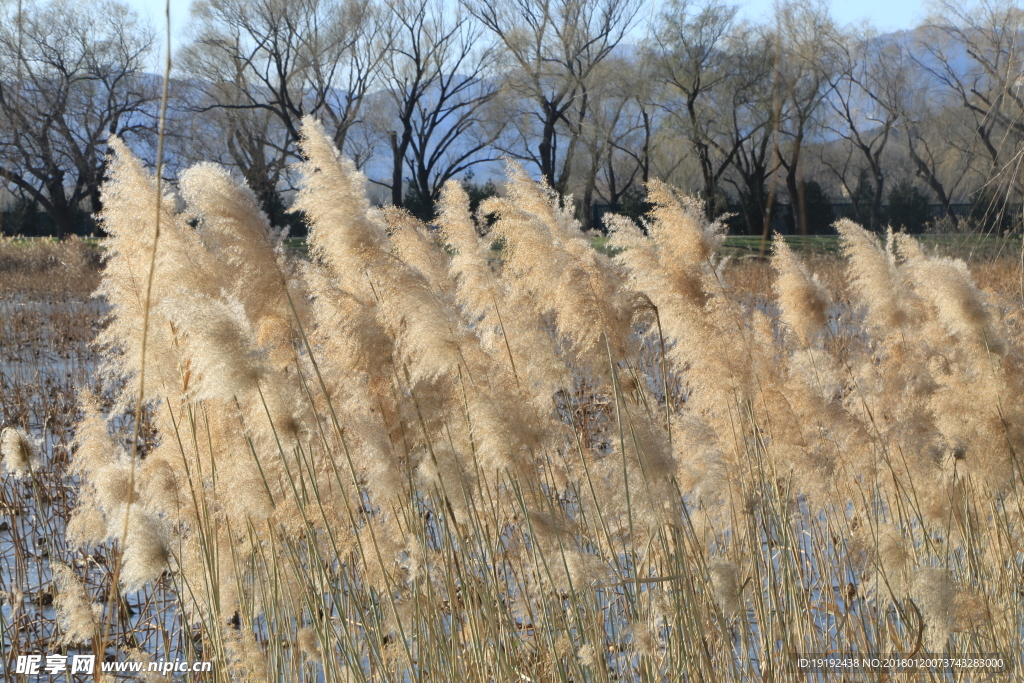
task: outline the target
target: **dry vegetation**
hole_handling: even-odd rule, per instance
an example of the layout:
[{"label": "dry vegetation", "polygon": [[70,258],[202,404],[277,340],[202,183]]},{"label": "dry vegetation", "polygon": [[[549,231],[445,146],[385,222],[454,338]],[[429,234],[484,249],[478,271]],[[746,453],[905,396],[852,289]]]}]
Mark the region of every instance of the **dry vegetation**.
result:
[{"label": "dry vegetation", "polygon": [[72,237],[60,242],[47,239],[23,239],[0,236],[0,295],[6,299],[24,297],[62,301],[70,297],[80,299],[87,297],[95,290],[100,280],[100,264],[101,254],[98,248],[77,237]]},{"label": "dry vegetation", "polygon": [[[213,680],[802,680],[793,653],[998,653],[1016,659],[1022,638],[1020,453],[1024,443],[1024,346],[1016,260],[971,264],[980,289],[963,263],[927,255],[903,235],[884,243],[849,222],[840,225],[845,257],[796,255],[779,242],[770,261],[719,262],[720,227],[703,222],[698,205],[655,183],[647,236],[626,220],[613,223],[614,259],[595,252],[554,197],[512,165],[507,199],[490,199],[481,209],[497,219],[484,239],[458,185],[447,187],[436,232],[401,211],[372,209],[363,195],[364,179],[312,122],[305,123],[302,207],[310,218],[312,260],[290,260],[248,191],[215,166],[199,165],[180,178],[186,212],[167,200],[147,308],[155,182],[120,144],[104,194],[107,263],[99,290],[104,306],[76,298],[98,271],[82,245],[1,245],[0,255],[48,278],[6,275],[2,351],[3,468],[0,548],[5,656],[65,649],[119,657],[214,660]],[[142,394],[148,418],[136,441],[131,416]],[[106,311],[98,359],[85,345]],[[490,245],[498,237],[506,244],[502,268],[492,263]],[[935,673],[938,680],[978,680],[976,673]]]}]

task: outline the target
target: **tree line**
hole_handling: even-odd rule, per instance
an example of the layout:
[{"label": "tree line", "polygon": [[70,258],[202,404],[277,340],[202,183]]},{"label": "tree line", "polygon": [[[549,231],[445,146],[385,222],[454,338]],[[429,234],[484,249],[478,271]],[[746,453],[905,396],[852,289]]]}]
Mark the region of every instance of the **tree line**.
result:
[{"label": "tree line", "polygon": [[[515,160],[576,206],[583,224],[591,228],[594,203],[640,215],[646,181],[657,177],[700,196],[710,218],[731,211],[737,229],[759,235],[784,206],[793,231],[818,230],[822,204],[848,202],[859,221],[876,231],[895,216],[885,205],[936,205],[949,226],[964,221],[958,204],[989,208],[1021,202],[1024,126],[1024,14],[1014,0],[938,3],[928,21],[912,31],[881,35],[869,26],[839,26],[823,1],[787,0],[763,23],[744,21],[726,0],[667,0],[654,6],[634,0],[200,0],[193,5],[187,37],[173,56],[166,127],[167,175],[202,160],[232,167],[252,187],[275,224],[297,221],[288,211],[303,116],[319,118],[337,146],[365,172],[378,200],[429,218],[444,182],[458,178],[479,197],[501,189],[486,181],[505,158]],[[99,210],[108,135],[116,133],[151,161],[155,156],[162,74],[153,72],[157,33],[126,6],[111,0],[25,2],[0,6],[0,178],[3,182],[5,231],[16,229],[18,216],[42,217],[58,236],[73,232]]]}]

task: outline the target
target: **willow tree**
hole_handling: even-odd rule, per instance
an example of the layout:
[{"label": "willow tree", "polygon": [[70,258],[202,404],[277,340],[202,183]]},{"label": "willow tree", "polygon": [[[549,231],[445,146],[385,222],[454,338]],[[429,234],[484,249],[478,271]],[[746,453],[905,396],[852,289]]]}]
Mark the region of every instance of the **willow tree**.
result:
[{"label": "willow tree", "polygon": [[101,208],[100,187],[105,171],[108,137],[112,134],[135,139],[151,132],[153,121],[151,106],[156,94],[156,83],[143,72],[154,41],[153,33],[128,6],[108,0],[91,0],[84,3],[56,0],[48,3],[0,6],[0,180],[6,188],[47,212],[59,237],[71,232],[82,218],[82,211],[98,212]]}]

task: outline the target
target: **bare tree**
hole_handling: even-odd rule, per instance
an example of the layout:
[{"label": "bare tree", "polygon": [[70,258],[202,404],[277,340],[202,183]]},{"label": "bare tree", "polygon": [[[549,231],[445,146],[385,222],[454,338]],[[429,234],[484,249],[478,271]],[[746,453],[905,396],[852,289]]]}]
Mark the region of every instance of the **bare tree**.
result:
[{"label": "bare tree", "polygon": [[50,3],[26,6],[21,11],[9,4],[0,11],[0,175],[5,185],[41,206],[50,216],[60,237],[73,229],[80,204],[87,201],[93,213],[101,208],[99,188],[103,178],[108,135],[143,135],[151,131],[153,121],[148,106],[156,94],[156,84],[142,72],[153,41],[153,34],[128,7],[117,2],[101,0],[83,3],[55,0]]},{"label": "bare tree", "polygon": [[321,119],[339,149],[353,155],[358,163],[366,160],[347,145],[352,128],[358,124],[364,99],[377,74],[382,52],[379,42],[377,13],[367,0],[203,0],[193,6],[192,28],[194,37],[181,56],[183,71],[192,90],[187,101],[190,113],[217,114],[229,158],[238,167],[269,210],[284,168],[297,156],[301,117],[309,114]]},{"label": "bare tree", "polygon": [[[621,146],[628,144],[630,135],[627,106],[631,96],[628,74],[634,73],[632,60],[613,55],[604,60],[592,73],[591,83],[588,89],[589,113],[581,123],[572,173],[575,181],[568,189],[578,197],[578,213],[584,230],[593,227],[591,206],[596,194],[603,194],[597,186],[602,169],[614,185],[620,178],[613,163],[616,145]],[[620,196],[623,191],[616,186],[614,193]]]},{"label": "bare tree", "polygon": [[610,58],[602,64],[600,81],[604,84],[598,103],[587,123],[587,146],[596,165],[594,176],[583,196],[584,205],[588,205],[591,193],[595,191],[609,204],[619,205],[628,194],[640,195],[651,176],[653,138],[660,121],[658,108],[655,103],[661,91],[661,85],[654,77],[654,61],[648,51],[641,51],[637,56]]},{"label": "bare tree", "polygon": [[735,25],[736,9],[719,0],[705,0],[699,5],[692,5],[686,0],[672,0],[660,17],[657,43],[660,53],[660,76],[671,89],[661,104],[686,138],[696,156],[702,178],[702,192],[709,218],[716,212],[715,203],[721,181],[737,153],[738,143],[720,113],[732,106],[737,64],[730,52],[729,42]]},{"label": "bare tree", "polygon": [[873,192],[869,215],[870,229],[880,231],[884,184],[883,153],[901,116],[900,104],[903,91],[910,87],[906,51],[899,42],[867,33],[845,32],[835,30],[827,37],[834,56],[836,69],[830,81],[831,89],[829,100],[833,115],[827,125],[836,134],[847,141],[854,153],[861,159],[873,185]]},{"label": "bare tree", "polygon": [[809,0],[793,0],[777,7],[776,47],[777,52],[773,61],[777,100],[778,160],[785,171],[785,182],[798,233],[807,234],[808,227],[804,197],[803,166],[804,143],[819,125],[823,105],[830,90],[833,63],[826,39],[835,29],[826,4]]},{"label": "bare tree", "polygon": [[[487,0],[462,0],[466,8],[504,44],[507,62],[506,77],[509,90],[528,106],[518,116],[512,115],[512,124],[518,134],[516,144],[501,147],[506,154],[535,163],[550,186],[563,195],[566,191],[583,124],[590,111],[589,82],[595,69],[622,40],[632,26],[640,5],[639,0],[510,0],[506,3]],[[533,140],[540,138],[537,147],[533,149]]]},{"label": "bare tree", "polygon": [[488,79],[496,51],[483,41],[482,28],[467,15],[453,10],[438,0],[387,0],[386,54],[382,66],[395,119],[395,128],[388,134],[392,155],[391,191],[393,204],[402,207],[404,171],[409,167],[411,188],[423,203],[433,205],[446,181],[476,164],[493,159],[488,149],[501,131],[501,124],[489,125],[483,113],[499,91],[495,81]]},{"label": "bare tree", "polygon": [[[966,112],[971,128],[971,147],[982,151],[990,164],[984,179],[992,192],[1001,182],[1004,192],[1015,186],[1020,194],[1019,173],[1003,173],[1004,165],[1018,154],[1024,139],[1024,89],[1021,85],[1024,72],[1024,12],[1016,0],[986,0],[969,5],[944,0],[937,5],[937,13],[924,31],[915,51],[916,61],[938,81]],[[972,156],[975,149],[964,150]]]},{"label": "bare tree", "polygon": [[169,113],[167,132],[177,161],[182,167],[201,160],[213,161],[237,169],[247,184],[256,194],[272,222],[279,224],[284,220],[283,209],[278,198],[278,189],[285,179],[286,171],[294,149],[289,131],[278,116],[270,109],[247,106],[251,101],[243,72],[234,81],[225,76],[232,71],[239,71],[224,52],[188,50],[183,56],[186,68],[194,74],[206,74],[173,82],[172,94],[175,105]]},{"label": "bare tree", "polygon": [[739,32],[731,47],[736,76],[733,81],[731,106],[724,113],[732,139],[729,144],[736,149],[732,159],[733,173],[726,175],[726,180],[734,186],[740,199],[741,210],[750,234],[762,234],[769,228],[774,197],[769,186],[769,180],[779,165],[773,144],[778,113],[779,84],[773,77],[776,50],[775,37],[769,32],[749,29]]},{"label": "bare tree", "polygon": [[[917,63],[912,65],[914,88],[905,91],[900,105],[903,122],[899,134],[915,173],[934,194],[947,218],[955,218],[951,206],[954,193],[968,182],[970,175],[967,171],[976,155],[971,140],[975,130],[974,122],[965,121],[964,110],[959,110],[957,101],[927,70]],[[969,138],[961,143],[961,137]]]}]

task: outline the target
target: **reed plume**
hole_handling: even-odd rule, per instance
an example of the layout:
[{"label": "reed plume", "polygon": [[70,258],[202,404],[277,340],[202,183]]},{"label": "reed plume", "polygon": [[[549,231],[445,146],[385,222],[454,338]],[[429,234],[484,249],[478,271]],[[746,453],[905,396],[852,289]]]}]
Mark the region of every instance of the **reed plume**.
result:
[{"label": "reed plume", "polygon": [[[161,581],[174,586],[183,623],[200,628],[205,647],[228,665],[223,678],[300,678],[314,669],[326,680],[406,679],[436,672],[469,680],[651,680],[681,670],[702,679],[798,678],[791,651],[884,651],[905,646],[915,627],[908,604],[920,607],[929,646],[1017,642],[1016,563],[1006,560],[1020,547],[1018,454],[1024,443],[1024,347],[1011,304],[975,286],[964,264],[928,255],[911,238],[889,236],[885,243],[848,220],[837,223],[851,296],[829,292],[818,268],[775,237],[773,299],[750,300],[730,287],[722,224],[706,221],[702,204],[657,181],[647,188],[653,208],[640,225],[622,216],[608,219],[614,257],[593,250],[566,200],[510,162],[505,196],[488,199],[474,216],[458,183],[444,186],[434,229],[400,208],[371,206],[362,173],[340,154],[317,121],[303,121],[297,203],[309,227],[310,259],[290,260],[251,192],[225,171],[204,163],[181,175],[181,212],[168,194],[159,205],[168,236],[158,250],[146,358],[141,352],[141,290],[155,182],[121,142],[114,141],[102,221],[111,236],[101,294],[110,305],[110,322],[102,336],[112,409],[84,393],[73,462],[81,493],[68,533],[79,544],[119,543],[123,548],[122,589],[130,592]],[[143,363],[154,436],[134,459],[117,436],[116,414],[132,406]],[[6,428],[1,449],[7,471],[28,474],[32,444],[24,432]],[[981,596],[992,618],[974,622],[963,615]]]},{"label": "reed plume", "polygon": [[0,433],[0,458],[6,471],[11,475],[17,478],[23,478],[30,475],[33,468],[38,462],[39,456],[40,441],[31,437],[22,430],[14,427],[5,427]]}]

